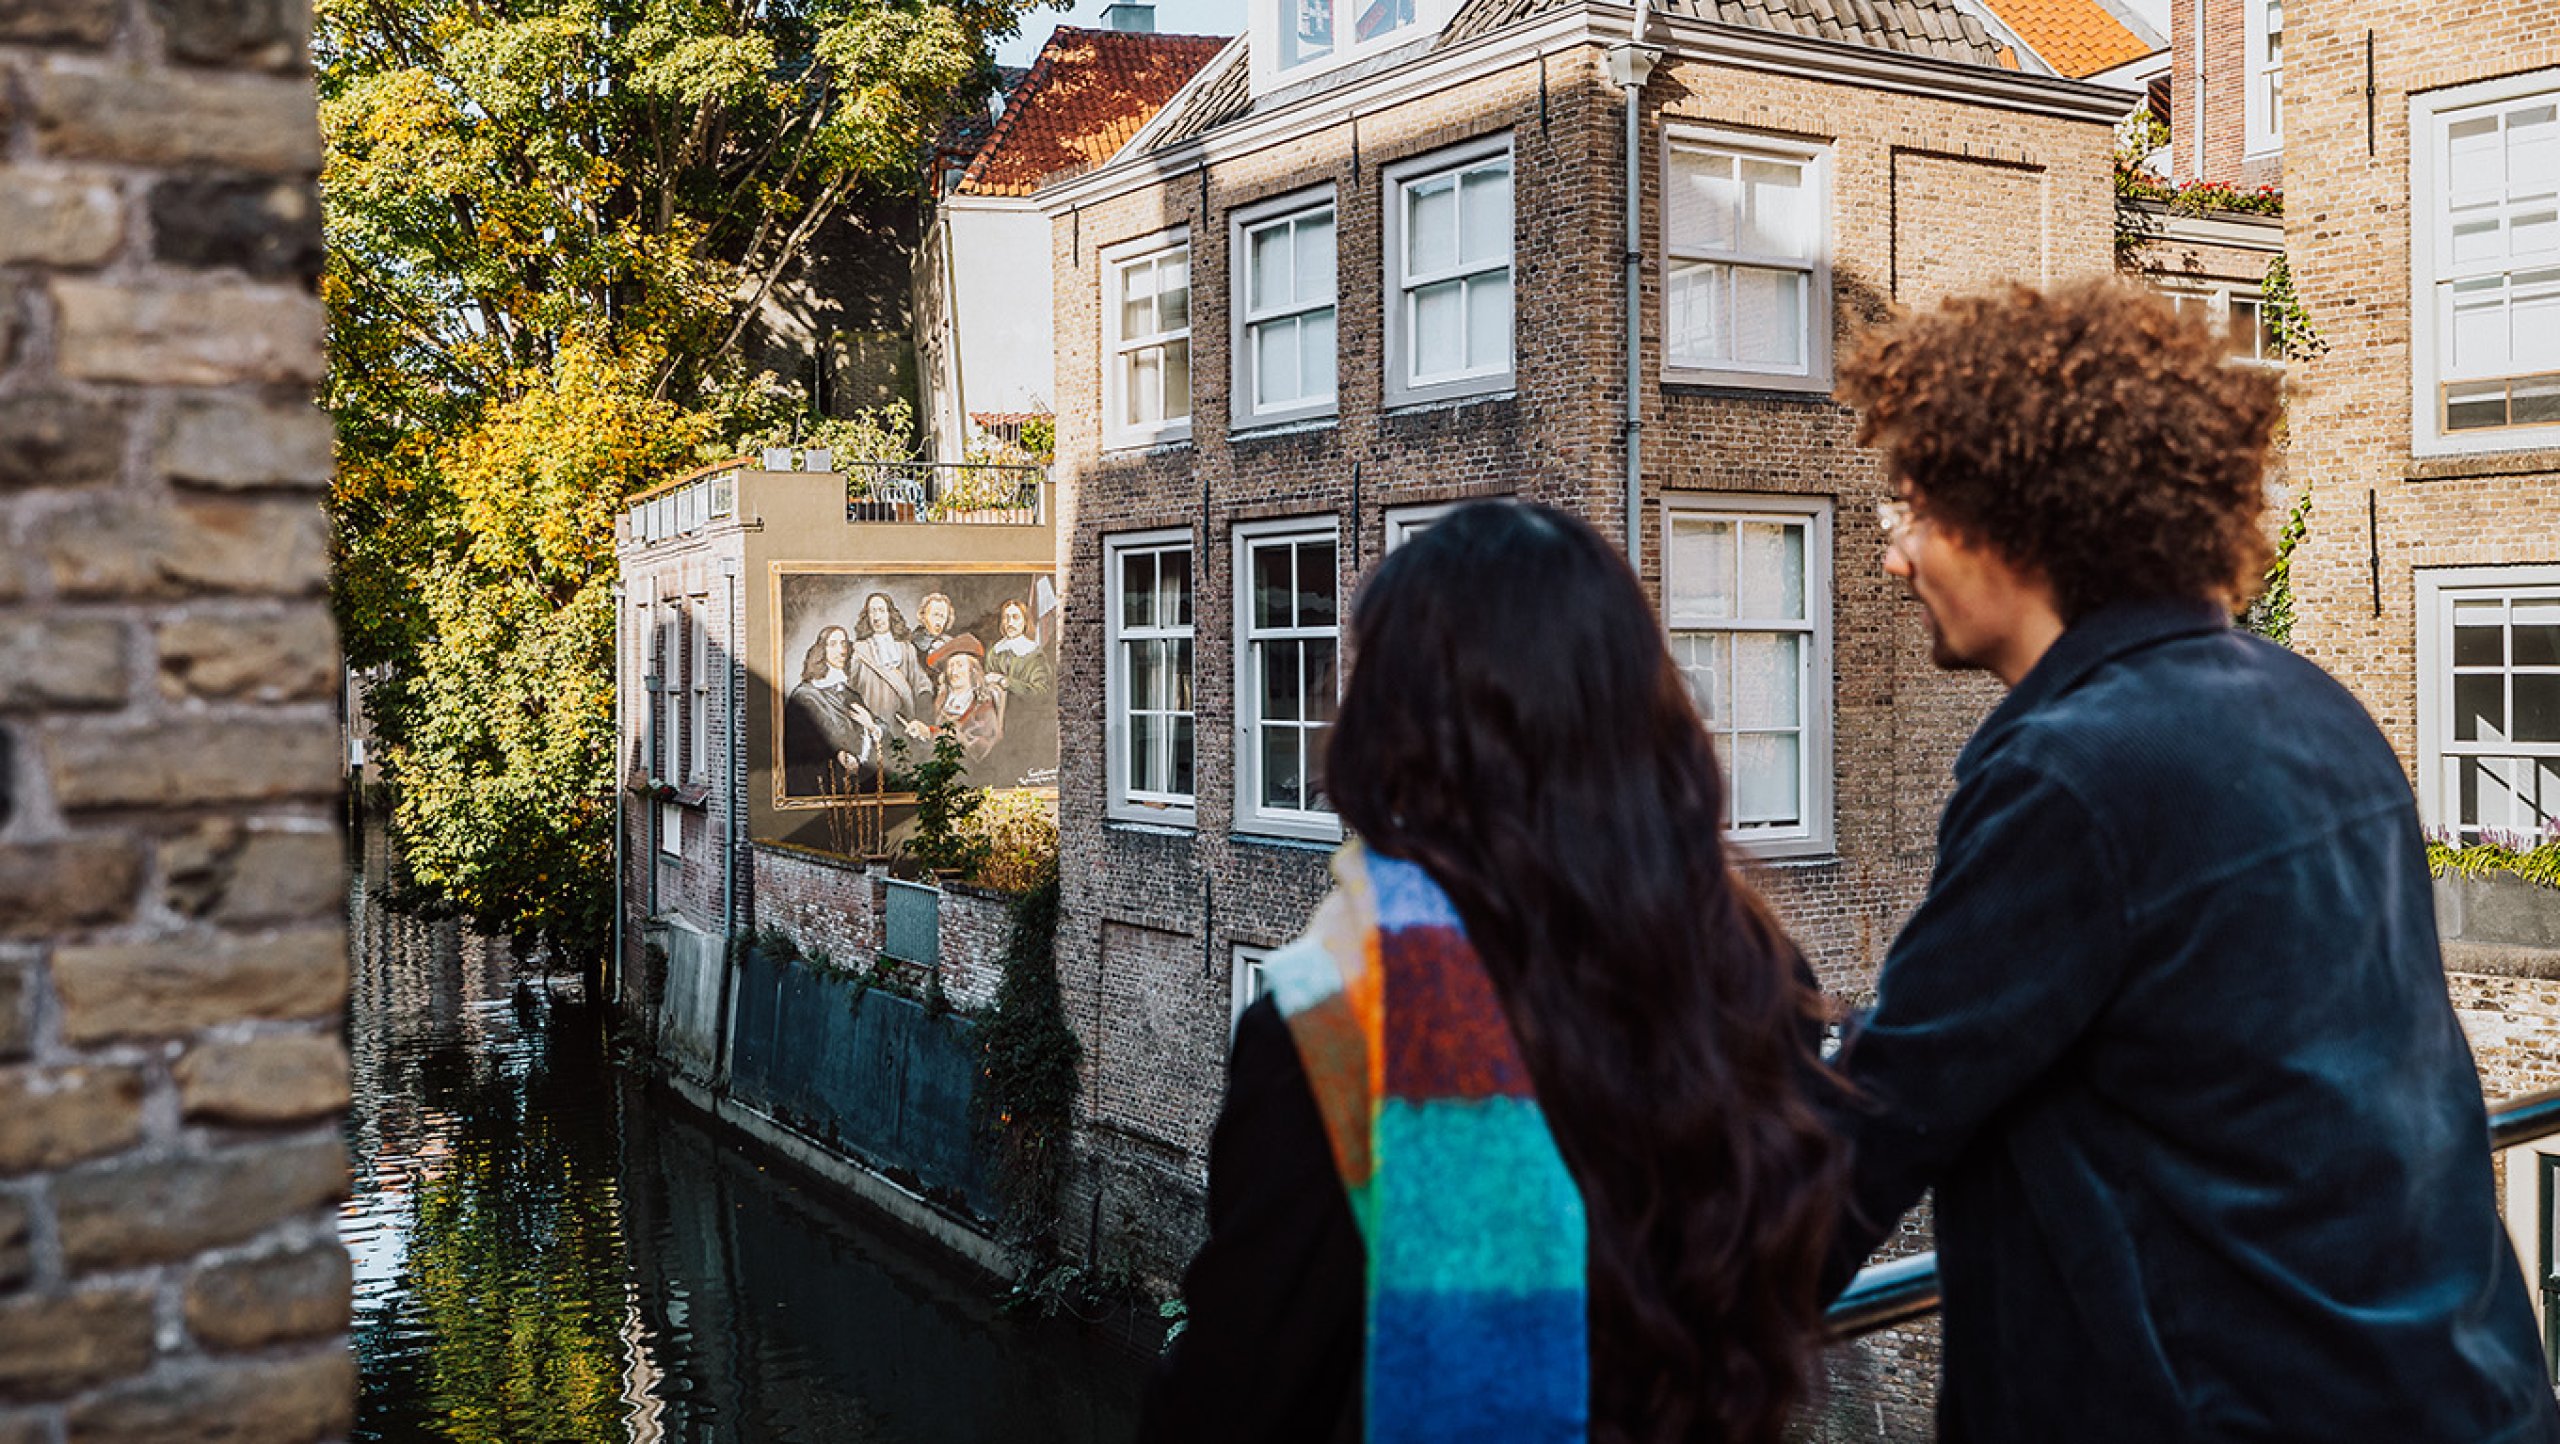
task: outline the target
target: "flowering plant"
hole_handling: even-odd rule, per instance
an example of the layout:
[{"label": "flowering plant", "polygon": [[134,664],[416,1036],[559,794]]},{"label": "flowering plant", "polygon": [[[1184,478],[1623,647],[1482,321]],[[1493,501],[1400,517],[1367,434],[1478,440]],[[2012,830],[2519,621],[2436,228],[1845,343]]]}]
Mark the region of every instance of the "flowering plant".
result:
[{"label": "flowering plant", "polygon": [[2542,886],[2560,888],[2560,819],[2552,819],[2534,833],[2491,828],[2479,830],[2477,841],[2465,844],[2450,828],[2430,828],[2427,835],[2427,854],[2430,872],[2439,877],[2451,872],[2470,878],[2493,872],[2509,873]]}]

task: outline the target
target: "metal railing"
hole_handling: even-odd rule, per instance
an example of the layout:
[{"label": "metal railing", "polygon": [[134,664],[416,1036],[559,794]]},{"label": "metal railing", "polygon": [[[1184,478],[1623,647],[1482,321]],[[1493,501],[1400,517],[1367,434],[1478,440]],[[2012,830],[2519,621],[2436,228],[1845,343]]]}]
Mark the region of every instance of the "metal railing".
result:
[{"label": "metal railing", "polygon": [[848,521],[857,522],[923,522],[989,525],[1038,525],[1044,521],[1047,468],[1035,463],[880,461],[840,463],[846,479]]},{"label": "metal railing", "polygon": [[[1836,1342],[1912,1321],[1934,1312],[1940,1304],[1940,1288],[1934,1251],[1872,1265],[1862,1270],[1826,1314],[1830,1335]],[[2489,1111],[2489,1142],[2493,1153],[2560,1133],[2560,1088],[2509,1098]]]}]

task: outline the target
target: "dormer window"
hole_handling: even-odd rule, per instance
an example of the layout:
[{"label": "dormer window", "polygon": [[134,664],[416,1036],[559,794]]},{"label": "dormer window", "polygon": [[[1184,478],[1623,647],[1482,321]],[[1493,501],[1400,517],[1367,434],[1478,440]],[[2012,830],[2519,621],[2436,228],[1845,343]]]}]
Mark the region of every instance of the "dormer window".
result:
[{"label": "dormer window", "polygon": [[1454,0],[1256,0],[1252,52],[1256,93],[1294,83],[1339,65],[1425,35],[1445,20]]}]

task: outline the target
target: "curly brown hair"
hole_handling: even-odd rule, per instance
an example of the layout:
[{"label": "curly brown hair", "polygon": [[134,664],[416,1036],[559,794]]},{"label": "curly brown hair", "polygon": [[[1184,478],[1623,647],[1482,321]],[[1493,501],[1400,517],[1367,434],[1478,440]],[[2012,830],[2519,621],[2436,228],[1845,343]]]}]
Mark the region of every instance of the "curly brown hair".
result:
[{"label": "curly brown hair", "polygon": [[1839,395],[1863,412],[1858,440],[1884,449],[1890,474],[1907,483],[1933,520],[2045,577],[2067,622],[2115,601],[2159,597],[2212,598],[2236,609],[2258,590],[2271,554],[2262,523],[2267,452],[2278,414],[2279,381],[2270,371],[2233,362],[2226,340],[2200,317],[2182,316],[2157,293],[2101,278],[2055,288],[1962,297],[1878,331],[1840,368]]}]

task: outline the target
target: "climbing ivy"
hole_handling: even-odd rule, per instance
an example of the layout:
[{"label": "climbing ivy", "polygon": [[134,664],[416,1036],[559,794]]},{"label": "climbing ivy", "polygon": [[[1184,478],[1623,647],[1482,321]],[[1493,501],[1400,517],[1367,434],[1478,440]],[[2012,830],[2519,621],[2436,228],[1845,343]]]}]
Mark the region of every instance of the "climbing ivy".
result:
[{"label": "climbing ivy", "polygon": [[980,1083],[972,1103],[977,1122],[995,1144],[998,1190],[1009,1230],[1029,1242],[1045,1233],[1063,1175],[1078,1086],[1079,1043],[1067,1021],[1054,958],[1060,887],[1054,867],[1036,886],[1016,897],[993,1011],[978,1031],[983,1057]]},{"label": "climbing ivy", "polygon": [[2268,263],[2262,279],[2261,298],[2263,313],[2276,334],[2284,357],[2289,360],[2306,360],[2325,353],[2329,344],[2316,330],[2292,283],[2287,258],[2279,253]]},{"label": "climbing ivy", "polygon": [[2262,589],[2240,621],[2244,627],[2281,645],[2289,646],[2295,619],[2295,604],[2290,582],[2290,564],[2296,550],[2306,535],[2312,497],[2308,486],[2303,486],[2278,536],[2274,556],[2264,577]]}]

